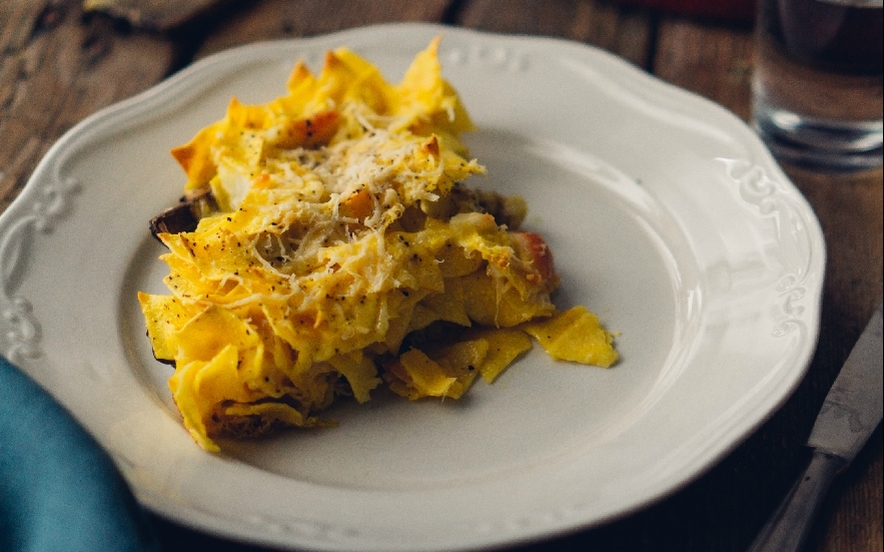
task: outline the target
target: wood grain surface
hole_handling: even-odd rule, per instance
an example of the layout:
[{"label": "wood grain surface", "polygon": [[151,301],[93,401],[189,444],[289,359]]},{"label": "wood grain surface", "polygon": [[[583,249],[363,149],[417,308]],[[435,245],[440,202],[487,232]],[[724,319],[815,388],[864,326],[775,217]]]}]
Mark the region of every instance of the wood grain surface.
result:
[{"label": "wood grain surface", "polygon": [[[137,21],[84,10],[78,0],[4,0],[0,5],[0,211],[18,195],[42,155],[67,129],[97,110],[146,89],[198,58],[240,44],[276,38],[310,36],[366,24],[396,21],[427,21],[497,32],[559,37],[594,45],[612,52],[667,81],[719,102],[745,120],[750,116],[750,79],[753,63],[751,24],[744,17],[697,19],[640,6],[641,2],[620,3],[602,0],[498,1],[488,0],[375,1],[371,0],[276,0],[211,2],[212,8],[181,16],[181,5],[160,24],[144,25]],[[632,515],[603,526],[517,550],[684,551],[744,551],[810,458],[803,445],[826,393],[882,295],[882,170],[842,175],[785,166],[790,177],[810,201],[822,225],[827,242],[827,265],[820,340],[807,376],[789,400],[762,427],[706,473],[676,493]],[[880,426],[854,463],[836,479],[810,537],[807,552],[881,552],[882,546],[882,435]],[[151,518],[166,550],[187,551],[213,546],[215,550],[244,551],[256,548],[206,535],[155,516]]]}]

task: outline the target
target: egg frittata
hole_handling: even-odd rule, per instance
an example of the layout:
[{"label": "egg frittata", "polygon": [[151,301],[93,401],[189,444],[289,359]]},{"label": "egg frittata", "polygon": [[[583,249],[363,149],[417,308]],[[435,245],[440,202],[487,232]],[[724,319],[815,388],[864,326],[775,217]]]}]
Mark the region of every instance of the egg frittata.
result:
[{"label": "egg frittata", "polygon": [[233,98],[224,118],[198,132],[191,141],[171,151],[186,173],[185,198],[209,198],[190,229],[155,231],[168,250],[161,258],[171,270],[164,280],[170,295],[138,294],[155,358],[175,364],[169,386],[186,428],[201,447],[218,452],[217,436],[255,436],[282,427],[320,425],[319,412],[343,395],[364,403],[380,384],[409,399],[463,396],[477,376],[490,383],[536,340],[553,358],[606,367],[618,360],[611,334],[582,306],[559,312],[549,298],[559,283],[547,245],[540,235],[519,229],[527,211],[523,199],[470,189],[463,181],[484,171],[459,138],[474,127],[455,90],[441,77],[437,39],[418,54],[399,85],[388,83],[376,67],[345,47],[328,53],[318,76],[299,61],[290,76],[286,94],[266,104],[244,105]]}]

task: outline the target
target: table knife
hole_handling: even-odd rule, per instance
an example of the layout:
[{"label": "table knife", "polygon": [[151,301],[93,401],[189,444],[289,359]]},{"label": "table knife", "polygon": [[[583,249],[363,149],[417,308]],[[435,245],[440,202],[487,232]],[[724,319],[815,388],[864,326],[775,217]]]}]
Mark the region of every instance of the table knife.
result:
[{"label": "table knife", "polygon": [[882,306],[879,304],[871,320],[855,345],[825,400],[807,443],[813,450],[812,460],[783,502],[749,548],[749,552],[791,552],[799,550],[804,542],[819,506],[834,477],[853,460],[882,419],[882,403],[884,399],[882,387]]}]

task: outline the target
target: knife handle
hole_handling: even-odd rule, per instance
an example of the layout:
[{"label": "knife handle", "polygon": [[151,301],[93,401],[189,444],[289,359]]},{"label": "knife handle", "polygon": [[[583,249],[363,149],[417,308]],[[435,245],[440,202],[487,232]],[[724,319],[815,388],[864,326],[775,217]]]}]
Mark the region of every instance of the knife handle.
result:
[{"label": "knife handle", "polygon": [[749,552],[795,552],[800,549],[810,529],[819,506],[836,474],[846,465],[847,461],[815,449],[811,462],[774,514],[750,546]]}]

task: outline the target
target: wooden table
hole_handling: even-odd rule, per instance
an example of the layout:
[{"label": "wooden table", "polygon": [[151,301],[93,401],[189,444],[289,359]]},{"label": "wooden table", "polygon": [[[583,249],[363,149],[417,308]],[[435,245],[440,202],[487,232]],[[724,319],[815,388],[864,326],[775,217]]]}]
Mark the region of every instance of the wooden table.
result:
[{"label": "wooden table", "polygon": [[[394,21],[428,21],[498,32],[557,36],[599,46],[670,82],[713,99],[745,119],[749,116],[749,79],[753,64],[751,22],[703,20],[600,0],[511,1],[473,0],[382,1],[370,0],[281,0],[204,2],[215,7],[192,13],[172,13],[169,19],[136,19],[137,25],[97,13],[84,14],[78,0],[4,0],[0,6],[0,211],[15,198],[46,149],[68,128],[96,110],[146,89],[194,60],[229,47],[258,40],[314,35],[360,25]],[[809,459],[803,444],[827,391],[882,294],[882,170],[839,176],[786,167],[788,173],[816,210],[827,239],[828,259],[819,345],[805,380],[782,409],[715,467],[678,492],[625,519],[526,550],[557,549],[620,551],[740,551],[745,549]],[[882,435],[880,425],[868,445],[832,488],[810,537],[808,551],[874,552],[882,550]],[[217,550],[250,550],[248,546],[221,540],[156,517],[152,518],[166,550],[193,550],[210,543]]]}]

